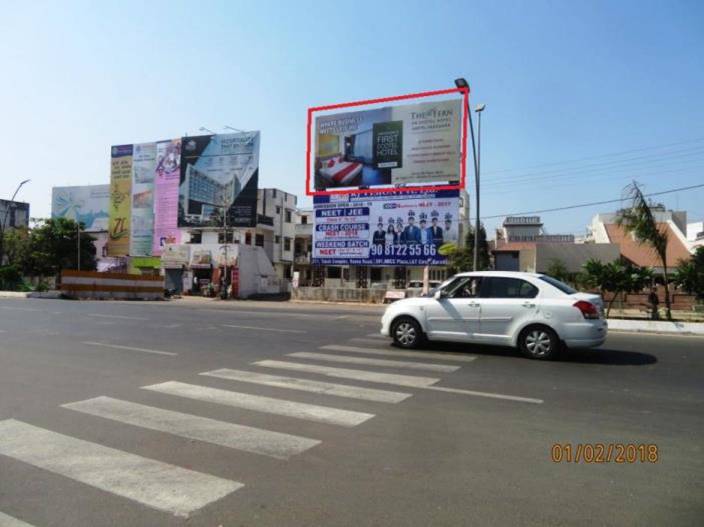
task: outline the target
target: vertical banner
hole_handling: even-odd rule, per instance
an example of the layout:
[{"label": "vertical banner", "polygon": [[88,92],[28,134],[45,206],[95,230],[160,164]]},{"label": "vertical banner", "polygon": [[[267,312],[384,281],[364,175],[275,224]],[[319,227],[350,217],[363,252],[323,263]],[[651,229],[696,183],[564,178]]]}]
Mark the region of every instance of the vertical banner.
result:
[{"label": "vertical banner", "polygon": [[152,255],[161,255],[166,244],[180,244],[180,232],[177,225],[178,217],[179,184],[181,156],[181,139],[175,139],[156,143],[156,163],[154,183],[155,194],[154,203],[154,234],[152,244]]},{"label": "vertical banner", "polygon": [[154,182],[157,152],[157,143],[136,144],[133,148],[132,169],[132,184],[131,189],[132,211],[130,227],[129,255],[134,256],[150,256],[152,252],[152,243],[154,224]]},{"label": "vertical banner", "polygon": [[112,146],[111,153],[111,173],[110,188],[109,221],[108,256],[123,256],[129,254],[130,244],[131,189],[133,145]]}]

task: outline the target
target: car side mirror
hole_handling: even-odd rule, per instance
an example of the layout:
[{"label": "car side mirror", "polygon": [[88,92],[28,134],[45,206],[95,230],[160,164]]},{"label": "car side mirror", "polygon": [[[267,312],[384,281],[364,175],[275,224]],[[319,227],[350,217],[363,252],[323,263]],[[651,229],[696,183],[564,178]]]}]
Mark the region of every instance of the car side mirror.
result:
[{"label": "car side mirror", "polygon": [[443,291],[442,290],[438,290],[433,294],[434,299],[439,300],[445,296]]}]

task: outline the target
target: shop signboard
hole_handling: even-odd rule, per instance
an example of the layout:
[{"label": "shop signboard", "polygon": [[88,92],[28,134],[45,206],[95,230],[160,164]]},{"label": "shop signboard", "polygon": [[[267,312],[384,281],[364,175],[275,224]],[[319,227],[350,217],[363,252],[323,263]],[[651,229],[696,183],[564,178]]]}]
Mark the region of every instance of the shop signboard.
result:
[{"label": "shop signboard", "polygon": [[458,243],[459,191],[455,190],[440,191],[400,192],[393,194],[356,194],[336,196],[315,196],[314,201],[313,265],[351,265],[400,266],[443,265],[447,263],[446,256],[440,254],[439,247],[449,242]]}]

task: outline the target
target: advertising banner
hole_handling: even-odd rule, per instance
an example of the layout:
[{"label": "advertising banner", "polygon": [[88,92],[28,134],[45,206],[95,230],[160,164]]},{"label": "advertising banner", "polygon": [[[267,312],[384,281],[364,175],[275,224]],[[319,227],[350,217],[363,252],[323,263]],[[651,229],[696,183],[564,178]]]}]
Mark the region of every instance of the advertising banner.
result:
[{"label": "advertising banner", "polygon": [[88,232],[107,231],[109,221],[110,193],[110,185],[101,185],[58,187],[52,187],[52,205],[51,214],[52,218],[64,218],[73,220],[83,224],[83,229]]},{"label": "advertising banner", "polygon": [[154,224],[154,182],[156,166],[157,144],[153,143],[134,144],[133,149],[131,196],[132,202],[132,214],[130,224],[130,243],[129,255],[134,256],[148,256],[152,254],[152,243]]},{"label": "advertising banner", "polygon": [[178,228],[178,211],[181,146],[180,138],[156,143],[156,162],[154,188],[155,193],[154,200],[154,231],[152,245],[152,255],[161,255],[164,247],[167,244],[180,244],[180,232]]},{"label": "advertising banner", "polygon": [[315,120],[315,161],[314,182],[315,190],[323,190],[340,187],[368,187],[414,183],[444,183],[460,181],[461,143],[461,125],[462,108],[460,99],[388,107],[319,116]]},{"label": "advertising banner", "polygon": [[445,243],[458,241],[459,190],[429,192],[410,192],[390,194],[360,194],[336,196],[318,196],[314,197],[313,265],[319,265],[443,265],[447,263],[446,257],[438,254],[438,248]]},{"label": "advertising banner", "polygon": [[112,146],[111,153],[111,168],[108,239],[108,256],[123,256],[129,254],[130,242],[131,190],[133,145]]},{"label": "advertising banner", "polygon": [[257,196],[260,132],[244,132],[242,133],[209,135],[182,138],[178,214],[178,227],[221,227],[224,220],[230,227],[252,227],[256,225]]}]

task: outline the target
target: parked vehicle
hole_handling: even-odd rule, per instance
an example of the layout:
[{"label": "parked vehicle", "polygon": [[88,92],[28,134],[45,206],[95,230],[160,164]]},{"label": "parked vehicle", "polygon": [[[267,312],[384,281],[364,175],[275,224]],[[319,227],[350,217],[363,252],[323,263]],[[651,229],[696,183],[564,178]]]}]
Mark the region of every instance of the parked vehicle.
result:
[{"label": "parked vehicle", "polygon": [[526,356],[536,359],[552,359],[564,348],[587,348],[601,345],[607,336],[607,324],[603,317],[603,301],[599,295],[578,292],[569,286],[547,275],[532,273],[488,271],[463,273],[454,276],[442,284],[431,297],[408,298],[391,304],[383,314],[381,334],[392,337],[396,345],[405,348],[418,348],[425,340],[454,341],[518,347]]}]

